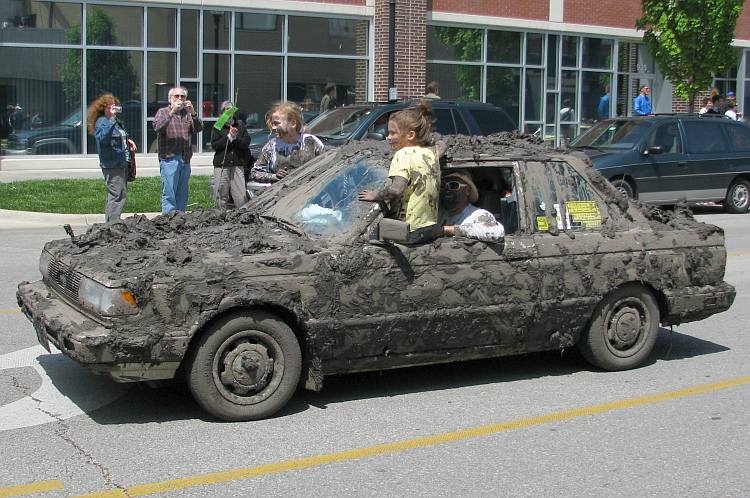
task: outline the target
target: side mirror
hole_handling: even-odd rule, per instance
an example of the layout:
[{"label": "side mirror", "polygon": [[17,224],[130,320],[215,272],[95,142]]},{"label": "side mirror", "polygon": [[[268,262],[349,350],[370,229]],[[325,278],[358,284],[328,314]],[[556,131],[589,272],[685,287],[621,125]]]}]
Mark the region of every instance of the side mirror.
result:
[{"label": "side mirror", "polygon": [[644,154],[660,154],[664,152],[664,150],[662,146],[650,146],[652,147],[648,147],[645,151]]},{"label": "side mirror", "polygon": [[401,221],[388,218],[384,218],[378,223],[379,240],[392,241],[400,243],[404,243],[408,241],[410,226],[409,224]]},{"label": "side mirror", "polygon": [[385,140],[385,136],[381,133],[371,132],[366,135],[366,139],[375,140],[381,140],[379,141]]}]

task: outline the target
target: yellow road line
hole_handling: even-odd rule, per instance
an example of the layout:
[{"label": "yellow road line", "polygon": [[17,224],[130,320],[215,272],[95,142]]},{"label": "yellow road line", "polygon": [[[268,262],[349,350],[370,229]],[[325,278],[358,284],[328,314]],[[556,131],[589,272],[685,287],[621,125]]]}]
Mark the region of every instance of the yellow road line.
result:
[{"label": "yellow road line", "polygon": [[21,308],[16,308],[14,309],[0,309],[0,313],[14,313],[22,311],[19,309]]},{"label": "yellow road line", "polygon": [[172,480],[132,486],[126,490],[112,490],[83,495],[90,498],[130,497],[175,491],[191,487],[211,485],[266,475],[320,466],[332,463],[358,459],[476,438],[553,422],[558,422],[585,416],[640,406],[722,390],[750,383],[750,375],[732,379],[678,390],[573,409],[500,423],[485,425],[431,436],[421,437],[356,449],[284,461],[258,466],[210,473]]},{"label": "yellow road line", "polygon": [[56,491],[62,490],[65,488],[60,480],[50,480],[48,481],[37,482],[29,484],[0,488],[0,498],[20,496],[41,492]]}]

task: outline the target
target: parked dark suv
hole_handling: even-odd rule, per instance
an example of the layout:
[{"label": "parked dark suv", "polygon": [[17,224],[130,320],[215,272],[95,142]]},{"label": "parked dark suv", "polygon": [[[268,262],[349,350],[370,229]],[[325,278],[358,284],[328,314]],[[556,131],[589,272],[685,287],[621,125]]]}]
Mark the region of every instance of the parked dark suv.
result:
[{"label": "parked dark suv", "polygon": [[569,147],[582,150],[590,157],[595,167],[625,195],[653,204],[672,205],[685,198],[689,203],[706,202],[722,202],[728,212],[745,214],[750,208],[750,125],[717,116],[691,115],[662,115],[645,117],[618,118],[601,121],[572,141]]},{"label": "parked dark suv", "polygon": [[[352,140],[370,139],[385,140],[389,115],[414,104],[411,101],[385,104],[367,103],[340,107],[324,112],[308,123],[307,131],[321,139],[327,146],[338,146]],[[433,100],[431,104],[437,120],[434,130],[443,135],[484,135],[517,129],[517,124],[503,109],[487,103],[467,101]],[[268,135],[264,135],[253,141],[250,146],[253,156],[257,157]]]}]

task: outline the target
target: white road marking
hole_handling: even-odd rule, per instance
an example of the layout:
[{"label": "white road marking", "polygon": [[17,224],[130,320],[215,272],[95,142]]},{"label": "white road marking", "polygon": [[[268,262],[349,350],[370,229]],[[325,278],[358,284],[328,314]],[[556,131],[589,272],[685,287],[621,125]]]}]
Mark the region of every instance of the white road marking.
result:
[{"label": "white road marking", "polygon": [[19,400],[0,406],[0,431],[40,425],[66,419],[95,410],[114,401],[123,395],[131,387],[126,384],[118,384],[104,377],[94,375],[60,353],[49,354],[40,344],[32,347],[6,354],[0,355],[0,371],[13,368],[32,367],[42,379],[41,386],[34,392]]}]

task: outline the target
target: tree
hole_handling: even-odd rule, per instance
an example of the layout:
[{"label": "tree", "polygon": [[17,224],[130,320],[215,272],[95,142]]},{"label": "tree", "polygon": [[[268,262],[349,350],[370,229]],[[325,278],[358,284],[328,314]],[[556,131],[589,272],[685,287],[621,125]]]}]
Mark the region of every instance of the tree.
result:
[{"label": "tree", "polygon": [[662,73],[674,84],[675,94],[689,102],[689,111],[694,112],[695,99],[698,93],[709,88],[713,80],[713,75],[724,71],[736,61],[734,52],[731,45],[736,25],[744,0],[642,0],[643,17],[636,21],[636,28],[644,31],[644,41],[653,55]]},{"label": "tree", "polygon": [[[455,56],[458,61],[476,61],[481,60],[482,36],[482,31],[478,29],[459,28],[438,26],[434,29],[440,41],[448,47],[452,47]],[[481,68],[477,66],[460,65],[456,67],[456,78],[461,88],[460,98],[477,100],[480,98]]]},{"label": "tree", "polygon": [[[126,51],[104,50],[96,50],[88,49],[87,54],[87,90],[90,100],[105,92],[111,92],[123,102],[138,98],[138,78]],[[91,6],[87,13],[87,43],[91,45],[112,46],[117,45],[114,23],[109,15],[100,8]],[[71,50],[65,62],[60,66],[59,70],[66,102],[73,107],[80,105],[81,99],[81,50]],[[68,29],[67,41],[80,40],[80,25],[75,25]]]}]

